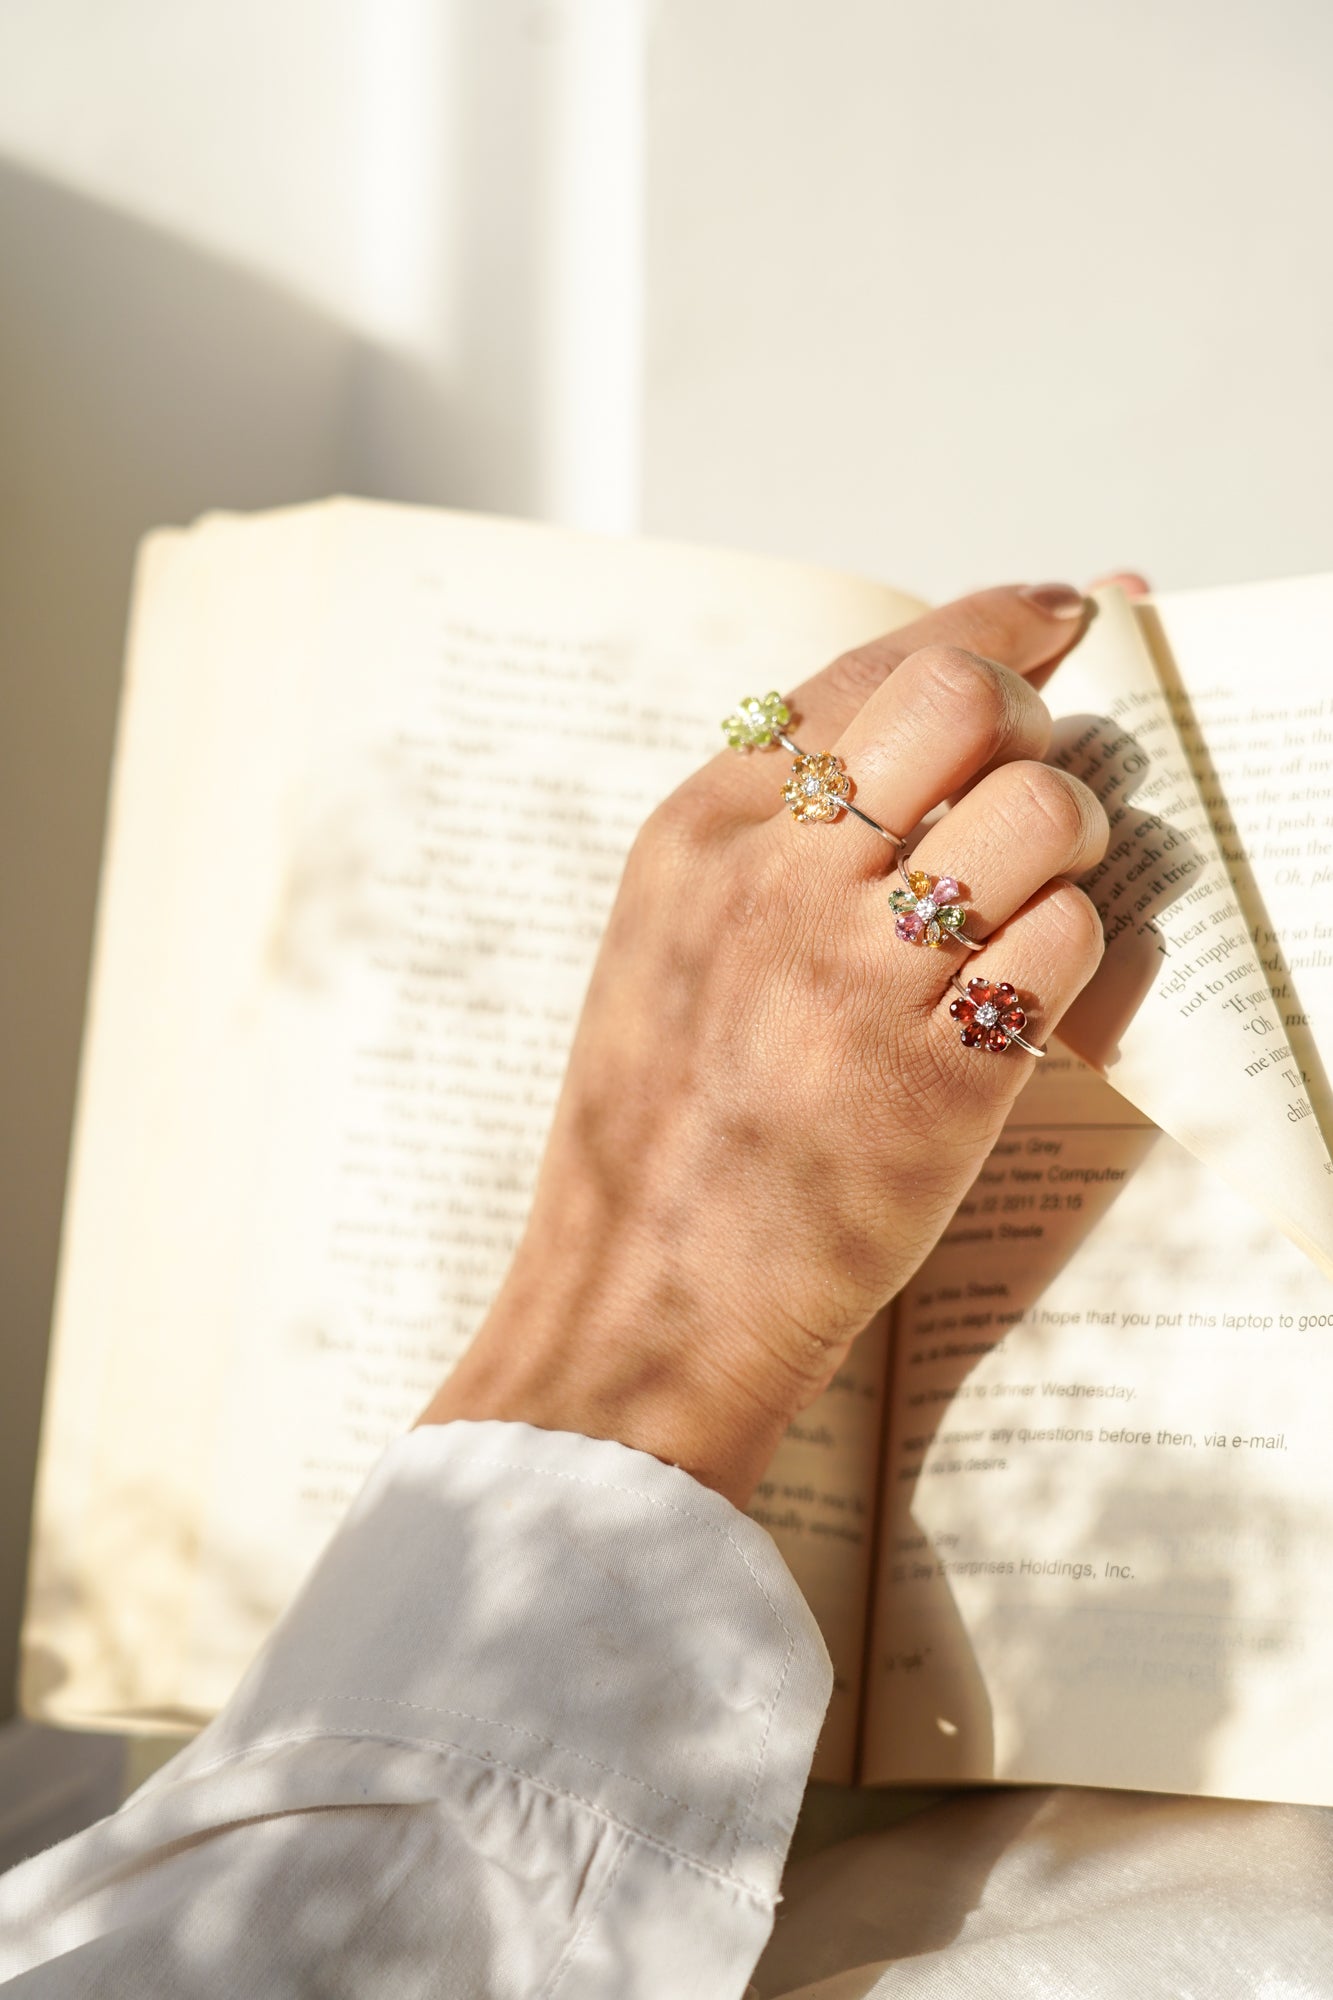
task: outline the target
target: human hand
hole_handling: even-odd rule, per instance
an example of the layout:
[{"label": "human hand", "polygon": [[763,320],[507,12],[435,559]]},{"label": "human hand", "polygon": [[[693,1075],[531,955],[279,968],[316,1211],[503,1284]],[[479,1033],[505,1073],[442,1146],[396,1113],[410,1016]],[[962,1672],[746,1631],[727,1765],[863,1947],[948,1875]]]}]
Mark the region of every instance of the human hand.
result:
[{"label": "human hand", "polygon": [[897,939],[887,891],[899,885],[894,852],[856,819],[797,826],[781,801],[787,756],[722,752],[653,812],[631,851],[590,986],[525,1233],[504,1284],[474,1343],[421,1419],[501,1418],[616,1439],[678,1464],[743,1504],[792,1418],[827,1386],[856,1335],[922,1262],[975,1177],[1035,1059],[1013,1045],[1000,1054],[964,1047],[949,1012],[951,974],[1012,982],[1028,1012],[1027,1038],[1043,1041],[1099,963],[1102,931],[1090,901],[1065,878],[1096,863],[1107,840],[1103,808],[1081,783],[1042,762],[1051,720],[1031,682],[1070,649],[1089,615],[1081,592],[1052,586],[983,591],[840,658],[789,698],[803,749],[834,748],[854,780],[853,802],[902,834],[945,799],[956,801],[913,850],[910,866],[963,883],[976,951],[912,948]]}]

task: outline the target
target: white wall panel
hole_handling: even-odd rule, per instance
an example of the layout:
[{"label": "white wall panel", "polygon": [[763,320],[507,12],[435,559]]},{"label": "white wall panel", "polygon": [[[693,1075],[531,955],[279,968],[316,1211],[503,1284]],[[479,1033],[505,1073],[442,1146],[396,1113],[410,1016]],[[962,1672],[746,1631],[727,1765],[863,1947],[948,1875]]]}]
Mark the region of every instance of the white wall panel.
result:
[{"label": "white wall panel", "polygon": [[936,596],[983,578],[1084,575],[1100,567],[1140,566],[1171,586],[1294,572],[1333,564],[1333,518],[1327,469],[1333,456],[1333,12],[1319,0],[946,0],[664,0],[655,15],[650,58],[644,522],[651,530],[745,543],[862,568]]}]

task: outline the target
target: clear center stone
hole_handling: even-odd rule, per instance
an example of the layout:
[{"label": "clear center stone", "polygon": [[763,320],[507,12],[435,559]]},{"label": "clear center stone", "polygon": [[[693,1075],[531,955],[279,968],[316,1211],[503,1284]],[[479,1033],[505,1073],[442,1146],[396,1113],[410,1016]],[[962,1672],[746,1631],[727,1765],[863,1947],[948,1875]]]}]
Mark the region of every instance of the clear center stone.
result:
[{"label": "clear center stone", "polygon": [[987,1029],[991,1028],[997,1025],[999,1021],[999,1008],[992,1003],[988,1002],[980,1005],[976,1008],[975,1017],[977,1025]]},{"label": "clear center stone", "polygon": [[924,921],[929,922],[936,918],[938,906],[930,896],[919,898],[916,904],[917,913]]},{"label": "clear center stone", "polygon": [[803,783],[803,790],[806,795],[812,797],[817,795],[820,789],[819,780],[813,776],[807,776]]}]

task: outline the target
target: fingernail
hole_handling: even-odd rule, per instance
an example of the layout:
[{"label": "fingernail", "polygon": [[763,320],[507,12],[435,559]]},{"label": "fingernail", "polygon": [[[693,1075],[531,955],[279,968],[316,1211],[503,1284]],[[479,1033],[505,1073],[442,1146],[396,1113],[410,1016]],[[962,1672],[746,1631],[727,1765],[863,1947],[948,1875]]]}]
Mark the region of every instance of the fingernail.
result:
[{"label": "fingernail", "polygon": [[1047,583],[1022,587],[1019,594],[1043,613],[1057,619],[1073,619],[1083,612],[1086,601],[1083,593],[1070,585]]}]

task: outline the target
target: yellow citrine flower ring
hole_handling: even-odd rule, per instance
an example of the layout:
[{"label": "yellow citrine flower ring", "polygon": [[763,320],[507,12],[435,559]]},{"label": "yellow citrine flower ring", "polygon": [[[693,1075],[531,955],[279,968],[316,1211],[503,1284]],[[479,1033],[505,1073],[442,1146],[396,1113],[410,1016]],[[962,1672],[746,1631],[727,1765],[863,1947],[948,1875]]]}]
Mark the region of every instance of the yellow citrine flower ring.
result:
[{"label": "yellow citrine flower ring", "polygon": [[806,752],[786,732],[792,718],[789,707],[775,690],[761,697],[746,696],[720,725],[728,746],[740,752],[781,747],[793,757],[792,772],[781,793],[794,819],[804,824],[834,821],[846,811],[900,850],[905,844],[904,838],[873,818],[850,799],[851,781],[842,759],[830,751]]}]

